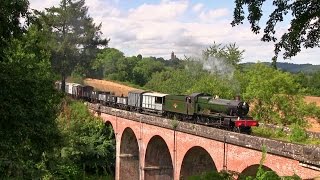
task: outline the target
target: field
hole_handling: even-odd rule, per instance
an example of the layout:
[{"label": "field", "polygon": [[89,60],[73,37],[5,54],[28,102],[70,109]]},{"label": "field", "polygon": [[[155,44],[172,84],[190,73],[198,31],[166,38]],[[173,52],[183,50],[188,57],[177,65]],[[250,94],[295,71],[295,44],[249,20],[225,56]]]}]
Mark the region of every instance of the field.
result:
[{"label": "field", "polygon": [[[320,123],[319,123],[315,120],[317,119],[309,118],[308,119],[310,126],[308,129],[310,131],[316,132],[320,132]],[[316,105],[320,107],[320,97],[309,96],[305,96],[305,101],[308,103],[316,103]]]},{"label": "field", "polygon": [[127,96],[128,96],[128,92],[132,90],[136,90],[136,88],[131,87],[117,83],[111,81],[101,80],[87,78],[87,79],[84,80],[84,84],[92,86],[97,89],[104,91],[114,92],[116,96],[122,96],[120,95]]},{"label": "field", "polygon": [[[127,96],[129,91],[134,90],[136,90],[137,89],[129,86],[114,82],[110,81],[93,79],[88,78],[84,80],[84,84],[92,86],[100,90],[107,91],[115,92],[115,95],[119,96],[124,95],[122,96]],[[319,123],[315,120],[317,119],[309,118],[308,119],[310,126],[308,129],[310,131],[316,132],[320,132],[320,123]],[[305,101],[308,103],[316,103],[316,105],[320,107],[320,97],[309,96],[305,96]]]}]

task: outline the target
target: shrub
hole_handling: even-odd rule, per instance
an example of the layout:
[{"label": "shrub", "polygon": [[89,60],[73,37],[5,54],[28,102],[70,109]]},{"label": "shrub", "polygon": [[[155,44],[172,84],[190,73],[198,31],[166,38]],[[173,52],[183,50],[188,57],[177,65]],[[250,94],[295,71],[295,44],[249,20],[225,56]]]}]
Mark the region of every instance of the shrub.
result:
[{"label": "shrub", "polygon": [[290,134],[290,141],[293,142],[303,142],[307,140],[308,136],[304,129],[300,127],[301,126],[295,124],[294,126],[293,124]]}]

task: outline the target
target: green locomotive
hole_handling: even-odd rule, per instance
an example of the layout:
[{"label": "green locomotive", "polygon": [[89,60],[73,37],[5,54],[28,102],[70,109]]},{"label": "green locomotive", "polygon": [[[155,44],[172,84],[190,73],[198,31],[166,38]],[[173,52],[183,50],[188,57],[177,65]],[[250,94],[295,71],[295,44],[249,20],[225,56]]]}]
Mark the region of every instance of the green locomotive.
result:
[{"label": "green locomotive", "polygon": [[243,132],[250,133],[251,129],[251,126],[258,126],[257,121],[252,120],[252,118],[247,116],[249,109],[249,105],[245,102],[238,100],[231,100],[216,98],[203,93],[194,93],[190,95],[167,95],[165,98],[164,107],[164,111],[168,117],[172,118],[173,117],[184,120],[191,120],[197,123],[204,124],[204,125],[222,128],[239,132]]}]

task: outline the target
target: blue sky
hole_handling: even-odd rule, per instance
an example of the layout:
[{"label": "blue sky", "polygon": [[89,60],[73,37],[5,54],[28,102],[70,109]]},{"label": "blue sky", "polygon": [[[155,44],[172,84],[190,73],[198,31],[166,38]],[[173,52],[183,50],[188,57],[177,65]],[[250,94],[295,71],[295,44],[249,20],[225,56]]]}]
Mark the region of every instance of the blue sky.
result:
[{"label": "blue sky", "polygon": [[[251,32],[248,22],[236,27],[231,27],[231,23],[233,16],[233,9],[235,5],[233,0],[152,0],[148,1],[142,0],[87,0],[86,3],[89,8],[89,15],[94,18],[95,23],[102,23],[102,28],[103,36],[111,39],[109,46],[119,49],[128,56],[140,54],[145,57],[150,56],[169,58],[172,51],[182,59],[184,55],[191,56],[198,56],[202,50],[215,42],[224,44],[235,43],[245,51],[242,62],[270,61],[273,55],[273,44],[259,41],[262,35],[256,35]],[[319,64],[318,59],[320,52],[319,48],[303,50],[298,56],[283,62],[298,63],[304,63]],[[59,4],[59,0],[30,0],[30,6],[35,9],[42,10],[47,7]],[[272,1],[267,1],[267,4],[263,8],[265,14],[260,23],[263,28],[268,16],[273,11]],[[275,29],[280,33],[286,32],[290,21],[290,16]]]}]

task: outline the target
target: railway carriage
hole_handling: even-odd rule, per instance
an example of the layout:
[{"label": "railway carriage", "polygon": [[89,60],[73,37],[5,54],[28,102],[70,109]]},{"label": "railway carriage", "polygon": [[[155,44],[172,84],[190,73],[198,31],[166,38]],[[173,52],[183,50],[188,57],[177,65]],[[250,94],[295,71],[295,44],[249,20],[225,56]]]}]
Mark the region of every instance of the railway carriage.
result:
[{"label": "railway carriage", "polygon": [[152,112],[160,114],[163,114],[164,111],[163,107],[165,99],[165,96],[169,95],[167,94],[157,93],[147,92],[142,94],[142,109],[145,111]]},{"label": "railway carriage", "polygon": [[72,87],[72,94],[74,98],[78,99],[82,97],[83,95],[83,86],[80,84],[73,84]]},{"label": "railway carriage", "polygon": [[116,96],[112,94],[108,94],[106,97],[106,101],[107,105],[112,107],[116,107],[117,101],[117,96]]},{"label": "railway carriage", "polygon": [[76,83],[72,83],[66,82],[65,85],[66,83],[65,88],[65,90],[67,94],[73,97],[77,96],[76,95],[76,88],[75,87],[81,84]]},{"label": "railway carriage", "polygon": [[99,95],[101,92],[102,91],[93,90],[91,96],[90,97],[90,101],[93,103],[98,103],[99,101]]},{"label": "railway carriage", "polygon": [[107,103],[107,95],[111,94],[109,93],[111,92],[99,91],[98,96],[99,102],[104,105],[108,104]]},{"label": "railway carriage", "polygon": [[83,86],[82,92],[83,90],[82,98],[87,101],[91,101],[90,100],[92,93],[92,92],[94,88],[91,86]]},{"label": "railway carriage", "polygon": [[117,106],[121,109],[127,109],[128,105],[128,97],[117,97],[116,102],[117,100]]},{"label": "railway carriage", "polygon": [[140,90],[131,90],[133,91],[129,91],[128,96],[128,105],[129,109],[135,111],[140,111],[138,112],[142,111],[142,94],[148,91]]}]

